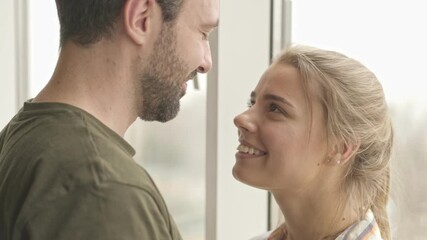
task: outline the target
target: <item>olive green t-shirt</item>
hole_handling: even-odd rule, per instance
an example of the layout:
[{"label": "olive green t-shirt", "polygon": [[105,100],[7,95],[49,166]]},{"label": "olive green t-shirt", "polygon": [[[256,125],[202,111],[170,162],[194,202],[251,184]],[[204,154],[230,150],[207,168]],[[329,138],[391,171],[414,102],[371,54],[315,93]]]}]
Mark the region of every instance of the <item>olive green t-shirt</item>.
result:
[{"label": "olive green t-shirt", "polygon": [[182,239],[163,199],[148,173],[133,160],[134,150],[126,141],[90,114],[78,108],[66,104],[56,103],[36,103],[26,102],[21,110],[0,133],[0,240],[114,240],[118,239],[129,240],[145,240]]}]

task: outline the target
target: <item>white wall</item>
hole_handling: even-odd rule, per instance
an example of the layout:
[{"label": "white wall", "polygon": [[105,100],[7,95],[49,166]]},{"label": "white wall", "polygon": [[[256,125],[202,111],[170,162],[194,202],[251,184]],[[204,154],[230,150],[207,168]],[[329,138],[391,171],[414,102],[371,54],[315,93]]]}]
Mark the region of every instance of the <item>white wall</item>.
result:
[{"label": "white wall", "polygon": [[0,93],[0,132],[7,123],[16,112],[16,105],[15,66],[15,28],[15,11],[14,4],[15,0],[0,0],[0,14],[1,18],[0,25]]}]

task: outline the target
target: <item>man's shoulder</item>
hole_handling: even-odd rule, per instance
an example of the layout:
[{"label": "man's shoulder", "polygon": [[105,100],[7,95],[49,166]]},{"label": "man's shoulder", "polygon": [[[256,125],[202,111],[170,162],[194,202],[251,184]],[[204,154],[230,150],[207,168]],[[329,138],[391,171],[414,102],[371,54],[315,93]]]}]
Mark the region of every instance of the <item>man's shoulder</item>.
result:
[{"label": "man's shoulder", "polygon": [[143,190],[155,196],[158,192],[148,173],[133,160],[130,148],[109,130],[92,117],[82,111],[77,110],[71,107],[54,104],[52,108],[36,108],[25,111],[21,110],[2,132],[2,144],[0,148],[0,161],[1,165],[0,172],[8,171],[17,177],[9,175],[8,179],[21,178],[21,181],[32,179],[32,186],[38,190],[41,194],[45,194],[45,189],[70,189],[76,186],[94,186],[108,182],[126,186],[130,188]]},{"label": "man's shoulder", "polygon": [[4,140],[3,148],[25,148],[28,146],[38,147],[36,146],[45,146],[46,144],[59,143],[69,139],[78,138],[83,138],[86,136],[84,129],[85,124],[83,118],[76,112],[71,111],[67,109],[54,108],[50,109],[35,109],[25,110],[22,108],[3,130],[2,133],[2,137]]}]

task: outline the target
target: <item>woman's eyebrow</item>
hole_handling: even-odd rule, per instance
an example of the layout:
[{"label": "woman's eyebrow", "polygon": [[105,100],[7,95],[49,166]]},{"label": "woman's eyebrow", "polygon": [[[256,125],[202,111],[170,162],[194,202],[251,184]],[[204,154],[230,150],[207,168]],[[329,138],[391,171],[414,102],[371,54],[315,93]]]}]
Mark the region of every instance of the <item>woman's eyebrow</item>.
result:
[{"label": "woman's eyebrow", "polygon": [[251,100],[252,99],[255,99],[256,98],[256,94],[255,91],[252,91],[250,95]]},{"label": "woman's eyebrow", "polygon": [[[293,108],[295,108],[295,106],[289,102],[289,101],[282,97],[274,94],[266,94],[262,97],[266,100],[271,100],[280,102],[289,106]],[[250,95],[251,100],[256,98],[256,94],[255,91],[252,91]]]},{"label": "woman's eyebrow", "polygon": [[284,98],[280,96],[272,94],[265,94],[264,97],[264,99],[268,100],[272,100],[280,102],[289,106],[293,108],[295,108],[293,104],[292,104],[287,100]]}]

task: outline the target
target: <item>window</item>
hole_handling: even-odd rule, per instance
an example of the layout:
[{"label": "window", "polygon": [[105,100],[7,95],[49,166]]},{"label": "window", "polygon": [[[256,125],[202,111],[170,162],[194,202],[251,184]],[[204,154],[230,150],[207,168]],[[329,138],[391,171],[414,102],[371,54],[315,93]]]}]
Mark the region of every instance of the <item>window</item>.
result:
[{"label": "window", "polygon": [[135,160],[149,172],[164,197],[168,207],[184,239],[193,240],[205,239],[205,197],[206,193],[205,186],[206,132],[206,97],[207,89],[206,74],[199,74],[198,90],[196,90],[192,81],[188,82],[187,93],[181,100],[181,110],[177,117],[166,123],[136,121],[127,132],[127,138],[136,151]]},{"label": "window", "polygon": [[415,0],[400,1],[380,0],[357,0],[351,1],[329,0],[320,1],[297,0],[293,2],[292,19],[292,42],[310,45],[342,52],[362,62],[375,73],[383,85],[388,102],[392,112],[395,134],[395,154],[392,164],[392,187],[391,200],[388,207],[390,216],[393,239],[424,239],[427,235],[427,204],[425,200],[427,196],[427,179],[424,174],[427,170],[427,102],[425,98],[425,89],[422,84],[427,81],[427,74],[425,70],[425,57],[427,53],[427,35],[423,34],[427,20],[424,2]]}]

